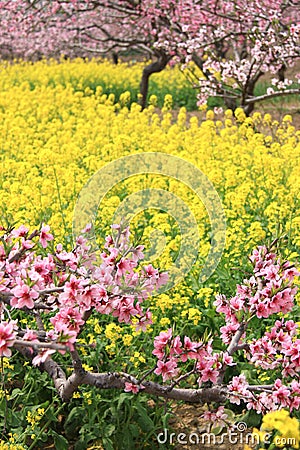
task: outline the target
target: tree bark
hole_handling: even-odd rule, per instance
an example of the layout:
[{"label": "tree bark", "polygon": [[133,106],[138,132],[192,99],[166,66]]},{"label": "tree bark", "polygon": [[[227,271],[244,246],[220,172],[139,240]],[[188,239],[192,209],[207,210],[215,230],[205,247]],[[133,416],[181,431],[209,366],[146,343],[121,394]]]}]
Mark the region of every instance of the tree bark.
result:
[{"label": "tree bark", "polygon": [[156,61],[153,62],[144,68],[140,85],[140,89],[141,99],[140,103],[143,109],[146,107],[147,99],[149,84],[149,77],[154,73],[159,73],[165,68],[169,61],[170,61],[171,57],[167,55],[163,52],[161,52],[158,56]]},{"label": "tree bark", "polygon": [[119,61],[118,53],[115,51],[113,51],[112,54],[112,59],[114,64],[117,65]]},{"label": "tree bark", "polygon": [[285,64],[282,64],[282,65],[278,72],[278,78],[280,82],[284,82],[285,78],[285,74],[287,67]]},{"label": "tree bark", "polygon": [[253,112],[255,104],[255,101],[251,102],[248,102],[249,99],[253,99],[254,97],[254,92],[255,86],[260,77],[264,74],[264,73],[260,71],[256,74],[254,78],[250,79],[247,81],[241,102],[241,106],[248,117]]}]

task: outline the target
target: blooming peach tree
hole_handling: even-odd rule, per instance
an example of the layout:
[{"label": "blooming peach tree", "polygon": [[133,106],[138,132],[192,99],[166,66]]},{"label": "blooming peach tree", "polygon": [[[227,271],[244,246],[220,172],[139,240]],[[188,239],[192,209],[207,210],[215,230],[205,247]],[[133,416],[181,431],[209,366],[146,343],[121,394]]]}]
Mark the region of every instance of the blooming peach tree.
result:
[{"label": "blooming peach tree", "polygon": [[[69,401],[80,385],[89,385],[101,389],[122,389],[126,392],[154,394],[166,398],[196,403],[207,402],[245,404],[247,408],[263,413],[281,408],[298,409],[300,404],[300,341],[297,337],[298,325],[286,315],[292,311],[297,290],[294,281],[299,274],[294,266],[287,261],[281,261],[271,247],[262,246],[254,250],[250,258],[254,272],[238,286],[232,299],[219,294],[215,302],[217,312],[224,316],[225,325],[221,327],[217,346],[214,337],[175,335],[172,328],[161,332],[154,340],[152,353],[157,359],[156,363],[138,376],[123,372],[113,372],[97,373],[84,369],[82,359],[78,351],[78,340],[90,314],[109,315],[119,322],[133,325],[144,332],[151,323],[151,311],[143,308],[143,302],[168,281],[168,277],[150,264],[143,264],[143,246],[132,244],[128,227],[113,225],[111,235],[106,237],[103,251],[92,251],[87,234],[92,228],[87,226],[82,235],[77,238],[73,250],[68,252],[61,244],[55,245],[49,226],[44,225],[31,233],[25,225],[15,229],[3,229],[0,244],[0,290],[1,312],[0,335],[0,356],[9,358],[14,351],[20,352],[33,366],[37,366],[50,376],[58,393],[63,401]],[[273,381],[269,384],[252,384],[238,367],[242,356],[254,369],[261,368],[270,373]],[[37,326],[25,329],[14,315],[19,310],[34,319]],[[73,371],[69,376],[57,357],[59,353],[71,356]],[[265,332],[263,325],[259,333],[252,325],[255,319],[269,322]],[[224,407],[220,406],[219,412],[209,415],[214,418],[223,416]],[[220,351],[220,338],[224,347]]]},{"label": "blooming peach tree", "polygon": [[[199,104],[205,104],[209,96],[221,96],[232,109],[239,105],[249,114],[253,109],[255,102],[279,96],[299,93],[299,73],[292,77],[284,73],[300,59],[300,31],[299,2],[288,0],[232,0],[228,1],[210,0],[162,0],[158,2],[153,0],[64,0],[48,1],[16,0],[12,2],[0,1],[1,30],[0,35],[1,48],[13,56],[31,57],[68,55],[73,56],[94,56],[133,49],[148,54],[154,61],[144,69],[141,86],[144,107],[146,103],[149,76],[164,69],[170,61],[187,65],[192,59],[202,71],[202,76],[191,76],[193,84],[199,93]],[[267,74],[271,80],[271,84],[260,96],[255,91],[257,81]]]}]

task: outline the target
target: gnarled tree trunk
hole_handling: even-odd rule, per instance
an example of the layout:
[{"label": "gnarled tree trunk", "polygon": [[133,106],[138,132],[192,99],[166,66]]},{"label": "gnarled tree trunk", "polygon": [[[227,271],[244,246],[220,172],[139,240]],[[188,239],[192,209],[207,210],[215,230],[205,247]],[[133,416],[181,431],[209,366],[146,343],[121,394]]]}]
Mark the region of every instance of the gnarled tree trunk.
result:
[{"label": "gnarled tree trunk", "polygon": [[242,97],[241,102],[241,106],[243,109],[246,115],[248,116],[253,112],[255,104],[255,102],[247,102],[247,100],[253,98],[254,100],[254,92],[255,86],[260,77],[263,75],[263,72],[259,71],[254,78],[248,80],[245,87],[245,90]]},{"label": "gnarled tree trunk", "polygon": [[165,54],[164,52],[160,52],[157,57],[157,60],[153,62],[144,68],[140,85],[140,89],[141,99],[140,103],[143,109],[146,107],[147,99],[149,84],[149,78],[151,74],[161,72],[166,66],[170,60],[171,58],[170,56]]}]

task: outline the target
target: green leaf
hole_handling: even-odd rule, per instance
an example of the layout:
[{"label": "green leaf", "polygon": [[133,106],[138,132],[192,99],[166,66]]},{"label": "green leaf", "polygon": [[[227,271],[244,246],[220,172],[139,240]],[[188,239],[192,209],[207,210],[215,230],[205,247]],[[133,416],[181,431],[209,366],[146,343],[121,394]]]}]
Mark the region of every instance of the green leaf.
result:
[{"label": "green leaf", "polygon": [[218,427],[213,427],[211,430],[211,432],[215,435],[216,435],[220,434],[224,427],[225,426],[216,426]]},{"label": "green leaf", "polygon": [[126,400],[127,402],[129,397],[127,393],[121,393],[119,397],[118,403],[117,406],[117,410],[120,410],[121,405],[122,405]]},{"label": "green leaf", "polygon": [[129,428],[126,428],[126,429],[122,435],[122,446],[120,446],[120,449],[129,449],[134,448],[134,444],[133,437],[132,433],[131,433]]},{"label": "green leaf", "polygon": [[168,428],[169,426],[169,419],[174,416],[170,413],[169,412],[165,413],[162,417],[162,422],[163,428]]},{"label": "green leaf", "polygon": [[51,422],[56,422],[57,420],[57,413],[54,409],[53,407],[52,407],[47,410],[46,415],[47,419],[53,421]]},{"label": "green leaf", "polygon": [[135,410],[136,409],[138,414],[137,421],[137,422],[140,426],[143,432],[148,432],[154,429],[154,424],[152,420],[148,415],[146,409],[139,403],[138,402],[135,406]]},{"label": "green leaf", "polygon": [[209,318],[215,318],[216,314],[216,313],[214,309],[210,309],[205,311],[208,311],[206,312],[205,312],[205,316],[207,316]]},{"label": "green leaf", "polygon": [[52,435],[53,439],[54,437],[54,442],[56,450],[68,450],[69,443],[68,443],[67,439],[57,433],[53,430],[49,430],[48,434]]},{"label": "green leaf", "polygon": [[87,448],[87,444],[91,441],[92,441],[98,438],[100,436],[98,436],[92,432],[88,432],[90,433],[83,433],[85,434],[81,437],[79,442],[80,442],[86,445],[85,449]]},{"label": "green leaf", "polygon": [[262,418],[261,414],[259,414],[255,411],[253,410],[249,410],[249,411],[239,419],[239,422],[244,422],[247,424],[248,428],[254,427],[259,428]]},{"label": "green leaf", "polygon": [[[113,441],[112,443],[111,439],[104,437],[102,441],[103,446],[105,449],[106,450],[115,450],[113,445]],[[78,450],[80,449],[76,449],[74,450]]]},{"label": "green leaf", "polygon": [[235,418],[235,414],[232,410],[225,408],[224,411],[225,415],[226,413],[228,417],[228,419],[233,421]]},{"label": "green leaf", "polygon": [[135,424],[129,424],[129,427],[128,427],[132,436],[136,438],[137,437],[139,436],[140,432],[140,431],[139,427]]},{"label": "green leaf", "polygon": [[80,440],[81,441],[77,441],[74,447],[74,450],[86,450],[86,443]]},{"label": "green leaf", "polygon": [[18,388],[14,388],[10,396],[10,400],[14,399],[20,396],[25,396],[23,395],[27,394],[20,389]]},{"label": "green leaf", "polygon": [[76,434],[77,429],[83,424],[83,417],[85,416],[85,412],[83,408],[81,407],[74,407],[71,411],[66,420],[64,426],[65,431],[68,437],[71,437]]},{"label": "green leaf", "polygon": [[109,425],[105,425],[105,436],[108,437],[112,435],[115,431],[115,425],[111,424],[107,424]]},{"label": "green leaf", "polygon": [[20,423],[20,413],[17,413],[9,409],[8,409],[6,417],[7,421],[8,424],[12,427],[17,427]]}]

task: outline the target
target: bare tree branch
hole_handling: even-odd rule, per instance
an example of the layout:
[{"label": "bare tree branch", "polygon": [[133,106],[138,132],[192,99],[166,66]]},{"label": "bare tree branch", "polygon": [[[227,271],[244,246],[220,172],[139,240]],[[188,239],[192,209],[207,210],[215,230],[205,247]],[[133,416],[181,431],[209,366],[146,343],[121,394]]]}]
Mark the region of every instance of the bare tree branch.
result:
[{"label": "bare tree branch", "polygon": [[288,89],[290,90],[278,91],[271,94],[265,94],[263,95],[245,99],[244,103],[247,104],[249,104],[264,100],[282,96],[291,95],[299,95],[300,93],[300,89]]}]

